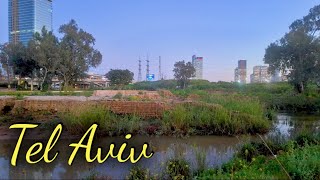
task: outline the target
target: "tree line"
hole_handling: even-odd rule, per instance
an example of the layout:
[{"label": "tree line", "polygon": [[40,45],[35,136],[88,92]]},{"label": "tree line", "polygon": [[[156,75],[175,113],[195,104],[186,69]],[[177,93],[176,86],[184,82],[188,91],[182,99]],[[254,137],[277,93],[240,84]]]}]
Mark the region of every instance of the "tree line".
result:
[{"label": "tree line", "polygon": [[66,88],[73,86],[78,80],[85,77],[88,70],[92,67],[96,67],[101,64],[102,59],[102,55],[98,50],[94,48],[95,42],[95,38],[89,33],[78,27],[76,20],[72,20],[68,23],[60,26],[59,31],[62,37],[58,38],[52,31],[47,31],[44,26],[40,33],[36,32],[33,38],[26,46],[21,43],[7,43],[0,45],[0,62],[3,68],[7,72],[9,84],[10,84],[10,75],[18,76],[20,78],[31,78],[31,89],[33,89],[33,80],[37,79],[40,83],[39,84],[40,89],[43,90],[50,89],[52,78],[56,77],[63,82],[63,87]]}]

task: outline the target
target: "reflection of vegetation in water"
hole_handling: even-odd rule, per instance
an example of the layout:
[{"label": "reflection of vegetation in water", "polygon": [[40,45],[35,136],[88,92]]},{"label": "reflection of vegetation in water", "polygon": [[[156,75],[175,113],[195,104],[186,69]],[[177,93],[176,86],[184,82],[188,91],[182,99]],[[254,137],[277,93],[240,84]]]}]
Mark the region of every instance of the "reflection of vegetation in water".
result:
[{"label": "reflection of vegetation in water", "polygon": [[195,153],[196,165],[197,169],[196,172],[198,173],[202,173],[207,167],[207,152],[203,149],[200,147],[193,147],[194,153]]},{"label": "reflection of vegetation in water", "polygon": [[286,113],[278,113],[277,118],[277,123],[275,123],[275,128],[272,133],[276,132],[277,131],[282,134],[289,136],[296,135],[302,132],[306,131],[313,132],[315,133],[319,131],[320,125],[320,117],[318,113],[316,114],[294,113],[296,114]]}]

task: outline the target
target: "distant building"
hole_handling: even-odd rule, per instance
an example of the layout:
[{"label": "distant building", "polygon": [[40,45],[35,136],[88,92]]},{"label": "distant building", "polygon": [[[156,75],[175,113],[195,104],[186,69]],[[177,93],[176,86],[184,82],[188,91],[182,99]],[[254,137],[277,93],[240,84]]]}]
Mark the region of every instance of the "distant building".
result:
[{"label": "distant building", "polygon": [[234,76],[235,74],[234,78],[235,82],[241,83],[245,84],[246,83],[247,75],[247,61],[245,60],[239,60],[238,63],[238,67],[235,69]]},{"label": "distant building", "polygon": [[281,74],[279,70],[275,70],[275,71],[271,76],[271,82],[281,82],[282,81]]},{"label": "distant building", "polygon": [[[87,89],[104,88],[109,87],[110,81],[104,76],[106,75],[101,75],[93,73],[88,73],[84,78],[80,79],[77,80],[74,85],[74,88],[79,89]],[[52,80],[52,89],[58,90],[62,87],[63,81],[62,81],[57,77],[53,77]]]},{"label": "distant building", "polygon": [[192,63],[195,69],[196,70],[194,79],[203,79],[203,57],[198,57],[195,55],[193,55],[192,58]]},{"label": "distant building", "polygon": [[103,75],[96,74],[92,73],[88,73],[86,77],[84,78],[79,80],[76,84],[76,88],[84,89],[93,88],[104,88],[109,86],[109,82],[111,82]]},{"label": "distant building", "polygon": [[8,16],[9,28],[9,42],[17,43],[22,42],[25,46],[32,39],[35,32],[40,32],[44,26],[48,31],[52,31],[52,0],[9,0],[9,12]]},{"label": "distant building", "polygon": [[265,83],[270,82],[270,75],[268,71],[268,66],[254,66],[253,68],[253,72],[250,76],[251,83]]},{"label": "distant building", "polygon": [[247,67],[247,61],[245,60],[239,60],[238,63],[238,68],[241,69],[246,69]]}]

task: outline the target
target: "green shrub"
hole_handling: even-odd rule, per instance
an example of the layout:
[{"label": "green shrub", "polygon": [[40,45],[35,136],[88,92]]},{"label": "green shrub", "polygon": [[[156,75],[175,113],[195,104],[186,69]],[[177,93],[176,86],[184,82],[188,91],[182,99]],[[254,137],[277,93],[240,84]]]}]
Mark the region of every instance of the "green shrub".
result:
[{"label": "green shrub", "polygon": [[[286,172],[289,174],[291,179],[302,179],[304,180],[319,179],[320,171],[320,145],[314,145],[312,146],[307,146],[303,148],[298,148],[294,150],[290,153],[284,153],[277,156],[279,162],[273,158],[273,159],[268,158],[264,156],[259,156],[252,158],[252,162],[248,163],[247,161],[240,159],[236,158],[227,163],[223,165],[221,169],[206,170],[197,177],[197,179],[252,179],[288,179]],[[285,170],[284,172],[283,167]]]},{"label": "green shrub", "polygon": [[170,179],[174,179],[174,180],[178,179],[180,180],[185,179],[189,179],[191,176],[191,171],[189,165],[189,163],[183,159],[172,159],[167,162],[166,168],[166,172],[169,178]]},{"label": "green shrub", "polygon": [[320,139],[316,136],[308,132],[302,132],[296,136],[295,139],[295,140],[299,146],[304,146],[308,145],[319,144],[319,141]]},{"label": "green shrub", "polygon": [[131,180],[146,180],[150,179],[149,171],[146,169],[136,166],[132,168],[131,167],[129,174],[126,179]]},{"label": "green shrub", "polygon": [[114,97],[113,95],[113,99],[122,99],[123,97],[122,93],[118,92],[120,93],[117,93]]}]

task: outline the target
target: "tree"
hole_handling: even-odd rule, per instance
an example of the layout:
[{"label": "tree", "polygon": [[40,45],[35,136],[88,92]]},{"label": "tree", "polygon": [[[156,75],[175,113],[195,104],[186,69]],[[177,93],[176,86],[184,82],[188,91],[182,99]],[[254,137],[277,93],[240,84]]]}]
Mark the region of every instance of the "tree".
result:
[{"label": "tree", "polygon": [[311,9],[308,15],[303,18],[304,19],[297,20],[291,24],[289,32],[285,34],[285,36],[278,41],[272,43],[267,47],[264,59],[264,62],[270,66],[270,70],[273,74],[277,68],[283,72],[288,72],[289,81],[293,84],[296,90],[300,93],[302,93],[307,85],[309,81],[314,81],[320,77],[319,59],[320,55],[320,41],[319,37],[320,25],[320,5]]},{"label": "tree", "polygon": [[13,63],[12,52],[15,52],[12,50],[13,44],[11,44],[5,43],[0,46],[0,59],[2,66],[3,69],[5,69],[7,77],[8,88],[10,88],[11,81],[10,75],[14,73],[12,71]]},{"label": "tree", "polygon": [[128,70],[129,69],[124,70],[118,69],[112,69],[104,76],[110,80],[110,84],[113,86],[117,86],[120,87],[126,85],[127,85],[133,81],[134,73]]},{"label": "tree", "polygon": [[12,77],[9,76],[11,75],[19,75],[19,77],[29,77],[30,74],[33,70],[37,66],[35,61],[34,61],[27,56],[26,47],[21,43],[6,43],[0,47],[1,51],[0,56],[0,60],[3,68],[6,69],[7,73],[8,84],[10,87]]},{"label": "tree", "polygon": [[72,20],[67,24],[60,26],[59,32],[63,34],[60,44],[60,54],[63,60],[59,64],[57,72],[64,81],[64,86],[67,87],[74,84],[78,79],[85,77],[86,73],[90,67],[96,67],[100,64],[102,60],[102,56],[100,52],[92,47],[95,45],[95,40],[93,36],[82,29],[78,27],[78,26],[74,20]]},{"label": "tree", "polygon": [[46,84],[48,88],[49,87],[50,87],[52,77],[53,77],[58,69],[59,64],[61,64],[62,60],[61,58],[58,38],[50,31],[49,33],[44,27],[41,32],[41,34],[39,33],[35,33],[34,39],[30,41],[28,45],[28,49],[27,53],[30,57],[32,59],[36,62],[39,67],[36,72],[32,73],[30,77],[32,81],[36,73],[37,73],[39,79],[41,79],[40,88],[42,90],[44,90],[44,84]]},{"label": "tree", "polygon": [[186,62],[184,61],[179,61],[174,64],[174,71],[173,69],[175,79],[178,81],[178,86],[184,89],[185,88],[187,87],[190,77],[191,78],[195,76],[195,69],[191,62],[184,63]]}]

